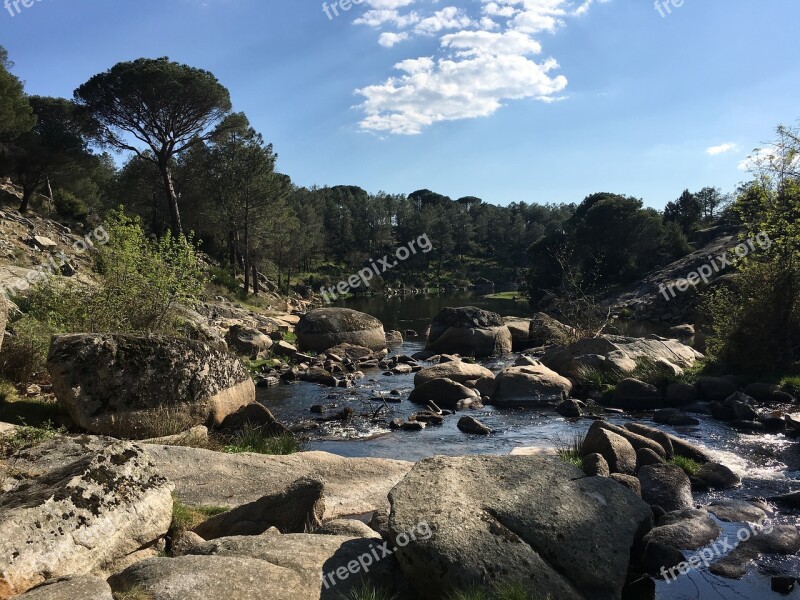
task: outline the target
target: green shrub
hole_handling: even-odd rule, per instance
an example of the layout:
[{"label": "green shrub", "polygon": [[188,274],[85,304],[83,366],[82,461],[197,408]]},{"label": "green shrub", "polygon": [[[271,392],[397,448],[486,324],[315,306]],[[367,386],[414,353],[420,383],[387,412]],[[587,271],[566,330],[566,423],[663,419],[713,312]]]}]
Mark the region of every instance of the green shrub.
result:
[{"label": "green shrub", "polygon": [[61,216],[78,220],[82,220],[86,218],[88,214],[88,207],[82,200],[67,190],[60,189],[54,193],[54,205],[57,213]]},{"label": "green shrub", "polygon": [[221,286],[229,291],[229,292],[239,294],[242,290],[242,285],[234,275],[228,269],[221,267],[211,266],[208,271],[209,283]]},{"label": "green shrub", "polygon": [[263,427],[252,426],[247,424],[243,429],[234,433],[225,440],[224,451],[228,453],[254,453],[270,455],[287,455],[302,451],[302,446],[293,435],[273,436]]},{"label": "green shrub", "polygon": [[10,326],[11,335],[4,341],[0,354],[0,378],[20,384],[32,383],[37,375],[45,371],[47,357],[52,336],[56,331],[54,327],[29,316],[25,316]]},{"label": "green shrub", "polygon": [[581,469],[583,468],[584,445],[585,435],[577,434],[570,440],[558,440],[556,446],[558,458],[565,462],[573,465]]},{"label": "green shrub", "polygon": [[688,476],[696,476],[700,469],[701,464],[692,459],[681,456],[676,456],[669,460],[669,463],[680,467]]},{"label": "green shrub", "polygon": [[57,428],[50,422],[46,422],[42,427],[22,426],[17,428],[9,434],[0,435],[0,456],[8,456],[20,450],[30,448],[62,434],[66,432],[61,428]]}]

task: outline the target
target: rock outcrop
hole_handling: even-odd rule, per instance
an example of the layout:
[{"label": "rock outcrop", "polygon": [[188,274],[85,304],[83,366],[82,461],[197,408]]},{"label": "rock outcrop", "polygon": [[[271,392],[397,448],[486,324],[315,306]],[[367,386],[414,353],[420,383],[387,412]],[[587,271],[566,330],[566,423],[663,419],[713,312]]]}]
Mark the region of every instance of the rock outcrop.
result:
[{"label": "rock outcrop", "polygon": [[218,425],[231,413],[255,401],[255,386],[246,369],[238,359],[199,342],[172,338],[103,334],[76,334],[56,337],[50,349],[48,366],[57,400],[77,425],[93,433],[117,437],[138,439],[152,437],[167,418],[186,429],[199,424]]},{"label": "rock outcrop", "polygon": [[455,308],[445,308],[434,318],[431,324],[426,347],[428,351],[443,353],[454,353],[467,356],[484,357],[506,354],[512,352],[512,340],[511,333],[501,317],[494,313],[470,306]]},{"label": "rock outcrop", "polygon": [[499,406],[533,406],[545,404],[559,404],[568,397],[572,389],[572,384],[569,380],[548,368],[542,365],[532,365],[507,368],[496,376],[494,390],[492,396],[492,404]]},{"label": "rock outcrop", "polygon": [[295,328],[299,349],[304,352],[315,352],[320,353],[340,344],[345,343],[365,347],[373,351],[385,350],[387,346],[386,335],[382,323],[377,319],[369,315],[354,310],[343,308],[322,308],[310,311],[303,316]]}]

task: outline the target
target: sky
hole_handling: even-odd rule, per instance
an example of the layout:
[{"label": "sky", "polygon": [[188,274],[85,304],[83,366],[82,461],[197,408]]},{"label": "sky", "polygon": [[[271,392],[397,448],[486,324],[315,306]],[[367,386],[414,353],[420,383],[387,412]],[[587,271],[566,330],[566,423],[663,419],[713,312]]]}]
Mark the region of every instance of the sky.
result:
[{"label": "sky", "polygon": [[590,193],[604,191],[633,195],[660,209],[684,190],[716,185],[728,193],[747,178],[746,157],[772,139],[776,125],[796,123],[800,116],[800,63],[796,59],[796,29],[800,19],[798,0],[630,0],[359,0],[182,0],[24,0],[32,6],[0,5],[0,38],[29,94],[70,97],[77,86],[120,61],[162,56],[211,71],[230,90],[235,110],[244,112],[279,154],[278,168],[299,185],[358,185],[371,192],[408,193],[424,187],[454,198],[470,195],[498,205],[514,202],[579,202]]}]

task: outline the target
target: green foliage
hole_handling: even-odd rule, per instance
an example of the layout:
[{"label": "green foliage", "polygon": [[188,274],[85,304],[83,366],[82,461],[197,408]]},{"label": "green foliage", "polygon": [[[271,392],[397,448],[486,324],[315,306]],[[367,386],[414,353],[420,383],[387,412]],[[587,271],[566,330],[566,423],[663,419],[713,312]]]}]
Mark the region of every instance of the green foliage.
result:
[{"label": "green foliage", "polygon": [[48,422],[39,427],[23,426],[18,427],[9,434],[0,435],[0,456],[8,456],[24,449],[30,448],[63,434],[64,430],[53,426],[52,422]]},{"label": "green foliage", "polygon": [[232,293],[239,293],[243,290],[241,284],[237,279],[227,268],[213,266],[208,270],[209,283],[221,286]]},{"label": "green foliage", "polygon": [[669,463],[680,467],[688,476],[696,476],[700,470],[701,464],[692,459],[681,456],[675,456],[669,460]]},{"label": "green foliage", "polygon": [[796,397],[800,397],[800,376],[784,376],[780,381],[781,388],[786,392]]},{"label": "green foliage", "polygon": [[557,455],[560,460],[577,467],[583,469],[584,445],[584,435],[576,434],[570,441],[558,440],[556,447]]},{"label": "green foliage", "polygon": [[191,530],[210,518],[214,516],[228,512],[230,509],[226,507],[212,506],[193,506],[184,504],[176,498],[173,498],[173,514],[170,532],[173,537],[180,533]]},{"label": "green foliage", "polygon": [[347,594],[339,593],[338,597],[342,600],[397,600],[399,596],[386,587],[380,587],[368,582],[363,582],[353,587]]},{"label": "green foliage", "polygon": [[13,401],[17,399],[17,391],[15,386],[9,382],[4,380],[0,380],[0,412],[2,409],[2,405],[9,402]]},{"label": "green foliage", "polygon": [[30,131],[36,122],[36,118],[24,91],[22,82],[8,71],[13,66],[8,59],[6,50],[0,45],[0,151],[7,144],[23,134]]},{"label": "green foliage", "polygon": [[60,216],[78,220],[82,220],[86,218],[88,214],[88,208],[85,202],[72,193],[64,189],[60,189],[54,193],[54,203],[56,211]]},{"label": "green foliage", "polygon": [[153,595],[140,586],[136,585],[131,587],[125,591],[119,590],[112,592],[112,596],[114,600],[153,600]]},{"label": "green foliage", "polygon": [[456,590],[447,596],[447,600],[551,600],[550,596],[544,597],[529,589],[528,585],[521,583],[499,583],[487,590],[481,589],[476,587],[466,590]]},{"label": "green foliage", "polygon": [[201,267],[191,238],[173,237],[169,232],[159,240],[152,240],[147,237],[138,221],[126,217],[120,212],[112,211],[104,224],[108,235],[108,243],[97,248],[96,265],[101,280],[99,287],[87,287],[79,284],[48,281],[38,286],[27,300],[27,310],[31,316],[61,332],[104,332],[166,334],[175,333],[177,305],[192,303],[203,289],[204,281]]},{"label": "green foliage", "polygon": [[0,377],[20,384],[27,384],[33,382],[37,374],[44,372],[51,339],[56,330],[46,322],[42,322],[30,316],[24,316],[10,326],[11,335],[4,341],[0,354]]},{"label": "green foliage", "polygon": [[664,212],[664,218],[666,222],[676,222],[686,234],[699,228],[703,214],[704,205],[696,194],[692,194],[687,188],[677,201],[668,203]]},{"label": "green foliage", "polygon": [[266,428],[248,424],[241,430],[236,432],[226,439],[224,451],[228,453],[255,453],[269,455],[287,455],[299,452],[303,449],[299,441],[292,435],[284,435],[276,437],[268,432]]}]

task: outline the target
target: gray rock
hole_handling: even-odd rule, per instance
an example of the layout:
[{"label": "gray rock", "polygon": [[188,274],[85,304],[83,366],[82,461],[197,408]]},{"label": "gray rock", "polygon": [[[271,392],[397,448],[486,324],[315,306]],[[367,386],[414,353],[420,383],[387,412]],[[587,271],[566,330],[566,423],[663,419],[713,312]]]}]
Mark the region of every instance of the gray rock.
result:
[{"label": "gray rock", "polygon": [[2,348],[4,338],[7,324],[8,320],[9,304],[4,294],[6,293],[0,292],[0,348]]},{"label": "gray rock", "polygon": [[544,366],[534,366],[508,367],[496,376],[492,401],[493,405],[508,407],[538,405],[545,403],[559,403],[568,398],[572,388],[572,383],[564,377]]},{"label": "gray rock", "polygon": [[485,378],[494,379],[494,374],[488,369],[476,364],[464,362],[460,360],[454,360],[437,364],[423,369],[416,373],[414,379],[415,386],[420,386],[432,380],[447,378],[463,385]]},{"label": "gray rock", "polygon": [[646,542],[655,542],[673,547],[682,550],[697,550],[706,546],[718,538],[723,529],[713,521],[705,509],[687,509],[668,513],[657,522],[657,526],[648,533],[644,538]]},{"label": "gray rock", "polygon": [[578,469],[559,460],[532,456],[473,456],[469,457],[437,457],[420,461],[406,478],[389,494],[392,507],[390,525],[392,540],[425,522],[431,536],[418,535],[396,553],[400,566],[421,599],[439,599],[454,588],[466,588],[478,581],[487,586],[510,577],[524,581],[541,596],[569,600],[618,600],[624,585],[632,546],[652,522],[649,507],[629,491],[606,478],[584,477]]},{"label": "gray rock", "polygon": [[736,392],[738,388],[733,382],[728,379],[719,377],[701,377],[698,382],[698,386],[702,395],[709,400],[714,401],[723,401]]},{"label": "gray rock", "polygon": [[76,425],[90,432],[122,438],[144,439],[156,436],[165,419],[169,419],[177,427],[188,429],[196,425],[220,424],[226,416],[255,401],[255,386],[248,372],[238,359],[199,342],[172,338],[103,334],[76,334],[56,337],[52,342],[47,365],[58,401]]},{"label": "gray rock", "polygon": [[386,332],[386,341],[387,347],[393,348],[401,346],[404,342],[402,332],[395,330]]},{"label": "gray rock", "polygon": [[292,344],[288,342],[281,340],[276,343],[272,348],[273,355],[282,356],[282,357],[291,358],[295,357],[298,353],[298,349]]},{"label": "gray rock", "polygon": [[692,508],[693,502],[690,479],[679,466],[669,464],[647,465],[638,471],[638,477],[641,483],[643,500],[649,504],[661,507],[668,512]]},{"label": "gray rock", "polygon": [[286,488],[276,493],[268,494],[254,502],[242,505],[224,513],[212,517],[194,528],[194,532],[206,540],[230,536],[259,535],[273,527],[284,533],[302,533],[308,528],[315,528],[321,526],[325,508],[323,493],[324,483],[317,479],[299,479]]},{"label": "gray rock", "polygon": [[248,426],[260,428],[272,436],[291,435],[290,430],[276,420],[271,411],[261,404],[256,402],[240,408],[235,412],[227,416],[220,425],[220,429],[224,430],[233,431],[241,430]]},{"label": "gray rock", "polygon": [[592,425],[582,445],[582,452],[584,456],[596,453],[601,455],[606,461],[611,473],[634,474],[636,469],[636,452],[628,440],[609,430]]},{"label": "gray rock", "polygon": [[655,541],[650,541],[645,548],[644,556],[642,560],[642,565],[645,571],[654,577],[662,576],[664,569],[668,571],[679,565],[685,561],[684,553],[672,546]]},{"label": "gray rock", "polygon": [[679,382],[668,385],[666,389],[665,400],[665,405],[669,407],[680,407],[689,405],[698,401],[700,397],[697,387],[686,383]]},{"label": "gray rock", "polygon": [[609,477],[610,473],[610,469],[608,463],[603,457],[603,456],[597,453],[593,453],[583,457],[583,470],[586,475],[589,476]]},{"label": "gray rock", "polygon": [[379,539],[381,535],[363,522],[355,519],[337,519],[325,523],[313,533],[320,535],[330,535],[343,536],[357,538],[374,538]]},{"label": "gray rock", "polygon": [[636,451],[637,461],[637,470],[638,470],[645,466],[665,463],[664,458],[649,448],[641,448]]},{"label": "gray rock", "polygon": [[668,458],[676,455],[691,459],[702,464],[713,461],[711,456],[706,450],[699,446],[667,433],[655,428],[644,425],[640,423],[626,423],[625,428],[633,432],[657,441],[663,446],[671,445],[671,450],[667,454]]},{"label": "gray rock", "polygon": [[613,399],[613,406],[629,410],[652,410],[662,407],[664,402],[662,394],[656,387],[633,378],[629,378],[622,381],[618,384],[614,392]]},{"label": "gray rock", "polygon": [[715,489],[729,489],[741,485],[741,478],[737,475],[728,467],[719,463],[710,462],[702,465],[697,474],[698,478],[709,487]]},{"label": "gray rock", "polygon": [[267,335],[255,329],[239,325],[235,325],[230,327],[225,337],[225,339],[230,349],[241,355],[245,356],[252,359],[256,359],[264,355],[273,345],[273,340]]},{"label": "gray rock", "polygon": [[465,416],[460,419],[457,425],[459,430],[465,433],[480,435],[489,435],[492,433],[491,429],[473,417]]},{"label": "gray rock", "polygon": [[111,589],[104,579],[93,576],[77,576],[51,580],[32,590],[16,598],[20,600],[113,600]]},{"label": "gray rock", "polygon": [[638,497],[642,496],[640,481],[635,476],[618,473],[611,473],[610,478],[635,493]]},{"label": "gray rock", "polygon": [[152,438],[140,441],[144,444],[203,447],[208,446],[209,440],[208,428],[204,426],[200,425],[178,434],[156,438]]},{"label": "gray rock", "polygon": [[659,457],[666,459],[667,454],[662,445],[651,439],[628,430],[628,429],[618,426],[606,421],[597,421],[592,424],[591,428],[600,428],[608,430],[624,438],[633,446],[634,450],[646,448],[651,450],[656,453]]},{"label": "gray rock", "polygon": [[507,354],[512,351],[512,340],[511,333],[501,317],[494,313],[470,306],[444,309],[432,320],[426,346],[426,350],[442,353],[455,353],[467,356],[484,357]]},{"label": "gray rock", "polygon": [[677,427],[684,426],[696,426],[700,424],[700,421],[696,418],[682,413],[676,409],[672,408],[667,409],[661,409],[656,411],[653,416],[654,422]]},{"label": "gray rock", "polygon": [[714,514],[719,520],[727,522],[742,522],[757,523],[765,519],[767,515],[764,510],[748,502],[741,500],[727,499],[713,502],[707,507],[708,511]]},{"label": "gray rock", "polygon": [[[41,476],[23,482],[0,496],[0,599],[22,593],[50,579],[92,573],[153,543],[166,534],[172,519],[172,487],[157,471],[144,448],[127,442],[118,442],[91,453],[84,452],[77,460],[65,459],[66,464],[52,468],[41,462],[36,467]],[[64,440],[53,440],[56,445],[64,445]]]},{"label": "gray rock", "polygon": [[454,381],[446,378],[430,380],[414,389],[409,396],[409,401],[415,403],[424,405],[432,401],[436,403],[440,408],[455,409],[458,405],[460,401],[467,399],[480,399],[480,394],[476,390],[469,388]]},{"label": "gray rock", "polygon": [[321,308],[310,311],[303,316],[295,328],[299,349],[304,352],[323,352],[340,344],[345,343],[365,347],[373,351],[386,350],[386,337],[382,323],[377,319],[369,315],[345,308]]},{"label": "gray rock", "polygon": [[795,525],[773,525],[770,529],[761,531],[755,526],[748,531],[749,537],[740,543],[736,548],[710,567],[711,572],[722,577],[734,579],[740,579],[746,575],[748,564],[765,554],[772,555],[793,555],[800,551],[800,536]]},{"label": "gray rock", "polygon": [[579,401],[572,399],[567,399],[556,407],[556,412],[566,418],[580,418],[583,414],[581,404]]}]

